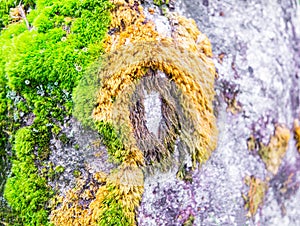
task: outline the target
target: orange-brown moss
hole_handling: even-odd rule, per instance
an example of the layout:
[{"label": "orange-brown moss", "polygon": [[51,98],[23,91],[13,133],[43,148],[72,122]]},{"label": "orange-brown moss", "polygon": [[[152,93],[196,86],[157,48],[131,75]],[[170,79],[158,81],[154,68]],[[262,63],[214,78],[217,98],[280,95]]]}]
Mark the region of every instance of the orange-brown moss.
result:
[{"label": "orange-brown moss", "polygon": [[[143,77],[148,69],[163,71],[168,77],[178,85],[185,97],[185,102],[181,103],[186,113],[191,119],[194,125],[194,131],[183,130],[181,134],[181,139],[188,145],[194,164],[198,161],[202,163],[209,157],[211,152],[216,146],[216,138],[217,134],[216,129],[212,106],[212,102],[214,95],[213,85],[215,76],[215,69],[211,59],[206,56],[212,56],[211,46],[206,36],[202,34],[197,28],[195,21],[174,14],[170,15],[170,19],[171,23],[176,24],[172,33],[172,38],[159,35],[153,23],[146,20],[141,5],[124,3],[124,1],[117,1],[115,10],[112,13],[114,18],[110,29],[115,31],[113,35],[109,36],[106,41],[107,60],[98,76],[101,81],[101,86],[98,95],[97,106],[93,112],[93,116],[96,120],[109,122],[113,124],[122,138],[126,151],[132,155],[142,157],[137,147],[136,141],[133,135],[134,130],[131,124],[130,117],[130,112],[127,106],[131,96],[134,91],[134,83]],[[139,164],[143,164],[142,158],[138,159]],[[126,94],[125,98],[121,96]]]},{"label": "orange-brown moss", "polygon": [[[52,212],[52,221],[57,225],[119,225],[114,221],[121,220],[121,225],[135,225],[135,211],[139,204],[143,191],[143,174],[147,145],[143,146],[136,140],[138,128],[133,126],[131,109],[134,107],[132,101],[133,96],[142,79],[148,71],[161,71],[166,74],[168,83],[175,83],[179,91],[176,97],[183,114],[182,120],[179,133],[179,125],[172,127],[177,122],[171,112],[176,109],[171,96],[168,92],[158,87],[158,91],[165,100],[165,113],[170,127],[164,135],[164,144],[160,145],[158,141],[156,143],[163,155],[171,155],[163,146],[172,143],[177,135],[186,146],[195,166],[197,162],[203,163],[208,159],[211,153],[216,148],[217,136],[216,122],[213,112],[212,101],[214,97],[214,91],[213,87],[215,76],[215,69],[211,57],[211,46],[207,38],[198,30],[195,22],[174,14],[170,15],[170,21],[176,21],[171,37],[163,36],[156,31],[154,23],[146,19],[142,8],[137,1],[112,0],[115,6],[112,12],[112,21],[110,29],[110,35],[105,39],[106,60],[98,74],[96,80],[100,81],[96,106],[93,112],[93,117],[96,121],[110,123],[121,140],[125,150],[120,150],[121,165],[107,177],[97,175],[93,176],[102,184],[97,187],[97,191],[93,190],[79,193],[75,191],[67,195],[61,206]],[[80,200],[90,198],[88,206],[83,207]],[[159,159],[153,154],[150,163],[154,165],[153,160]],[[149,86],[156,85],[152,82]]]},{"label": "orange-brown moss", "polygon": [[[111,221],[107,219],[107,213],[117,206],[121,206],[121,211],[124,215],[123,220],[124,225],[135,225],[135,209],[139,204],[143,191],[143,174],[141,169],[137,167],[133,167],[126,164],[122,165],[108,176],[101,172],[95,174],[92,182],[87,183],[87,181],[79,180],[75,188],[67,192],[64,198],[58,196],[57,200],[61,200],[58,208],[52,211],[51,216],[51,222],[55,225],[67,226],[80,225],[114,225],[112,219]],[[113,218],[113,213],[111,213]]]},{"label": "orange-brown moss", "polygon": [[187,131],[183,131],[183,139],[190,139],[187,137],[196,137],[195,143],[190,143],[193,160],[203,162],[208,158],[211,152],[216,146],[216,133],[215,118],[213,114],[212,102],[214,95],[213,85],[214,81],[214,74],[210,73],[204,62],[201,61],[195,53],[181,49],[177,49],[173,47],[172,43],[165,41],[166,42],[140,43],[133,45],[128,44],[107,57],[107,64],[103,69],[99,75],[102,83],[98,96],[97,107],[92,114],[96,120],[102,120],[111,122],[126,135],[124,140],[126,148],[136,147],[134,137],[129,135],[134,131],[130,125],[129,114],[129,110],[123,109],[122,119],[123,123],[113,117],[114,107],[114,99],[117,100],[120,94],[124,96],[124,91],[126,87],[133,83],[133,81],[141,78],[145,72],[145,68],[150,68],[162,71],[179,86],[186,98],[186,102],[182,103],[184,109],[194,123],[195,129],[192,135]]},{"label": "orange-brown moss", "polygon": [[[139,205],[144,189],[144,178],[142,170],[138,166],[134,167],[126,164],[123,164],[120,168],[109,176],[107,181],[108,185],[107,186],[111,188],[110,193],[105,196],[104,200],[114,199],[122,206],[122,210],[130,225],[136,225],[135,218],[135,210]],[[101,209],[102,213],[100,211],[100,221],[102,215],[103,217],[103,212],[107,211],[110,207],[110,205],[106,205],[105,207]]]},{"label": "orange-brown moss", "polygon": [[211,57],[213,56],[212,51],[211,44],[207,36],[199,31],[195,22],[193,19],[188,19],[184,17],[177,14],[172,14],[169,16],[171,24],[174,24],[174,28],[172,33],[172,37],[175,41],[175,45],[178,45],[190,51],[197,53],[201,60],[205,63],[209,70],[211,74],[216,75],[215,67],[212,61]]},{"label": "orange-brown moss", "polygon": [[[100,185],[93,182],[88,183],[83,180],[78,180],[77,185],[74,189],[69,190],[64,197],[57,197],[57,200],[61,200],[59,202],[58,208],[54,209],[51,213],[50,219],[52,224],[59,226],[87,225],[97,225],[99,214],[104,197],[103,195],[107,189],[105,185],[107,176],[104,173],[100,172],[95,174],[95,180],[99,182]],[[85,190],[84,187],[89,187]]]},{"label": "orange-brown moss", "polygon": [[127,44],[142,41],[155,41],[159,36],[156,30],[155,31],[155,26],[153,22],[147,21],[145,16],[143,12],[143,8],[139,5],[135,5],[134,3],[128,3],[121,1],[113,1],[116,6],[112,13],[112,21],[110,29],[115,32],[111,35],[107,36],[107,38],[104,43],[106,48],[105,47],[106,52],[116,51],[118,48]]}]

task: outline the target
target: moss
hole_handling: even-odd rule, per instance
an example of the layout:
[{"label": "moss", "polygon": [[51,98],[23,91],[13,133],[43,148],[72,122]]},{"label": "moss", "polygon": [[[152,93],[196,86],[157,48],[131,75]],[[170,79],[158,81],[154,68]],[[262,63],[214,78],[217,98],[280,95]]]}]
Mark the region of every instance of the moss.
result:
[{"label": "moss", "polygon": [[46,208],[46,204],[52,194],[50,190],[47,186],[46,180],[38,175],[38,171],[34,162],[34,144],[32,132],[29,128],[22,128],[16,133],[15,140],[14,149],[16,157],[13,161],[12,172],[11,176],[7,180],[4,192],[4,196],[13,210],[17,212],[22,221],[26,225],[46,225],[48,221],[48,211]]},{"label": "moss", "polygon": [[187,168],[186,165],[182,164],[179,169],[176,175],[176,177],[180,179],[185,181],[186,182],[192,183],[193,182],[192,171],[192,170]]},{"label": "moss", "polygon": [[[107,179],[107,187],[109,194],[105,195],[102,204],[101,210],[99,216],[99,225],[110,225],[119,224],[118,218],[123,220],[124,225],[136,225],[135,216],[135,210],[139,205],[144,189],[144,178],[142,170],[136,166],[128,166],[127,164],[123,164],[115,171],[110,174]],[[111,211],[111,213],[115,214],[114,218],[110,219],[106,212]],[[120,206],[122,211],[118,217],[117,217],[120,211],[119,206]],[[111,210],[111,206],[115,207]]]},{"label": "moss", "polygon": [[104,144],[105,144],[108,150],[109,155],[111,160],[116,163],[120,163],[124,161],[125,152],[126,152],[121,140],[120,139],[118,134],[114,128],[110,123],[101,122],[97,122],[96,124],[99,132],[102,135]]},{"label": "moss", "polygon": [[162,6],[163,4],[167,4],[168,5],[169,4],[169,0],[153,0],[154,4],[158,6]]},{"label": "moss", "polygon": [[[121,152],[123,159],[127,159],[126,156],[138,149],[133,133],[134,129],[129,119],[130,115],[128,108],[130,97],[134,91],[135,84],[145,75],[149,68],[162,71],[177,84],[185,97],[180,101],[183,106],[188,103],[189,107],[183,107],[186,115],[189,115],[191,105],[195,106],[197,114],[202,115],[204,111],[207,116],[201,116],[206,119],[198,122],[193,121],[196,117],[194,114],[191,118],[191,123],[195,129],[194,137],[199,137],[191,141],[188,138],[192,131],[183,131],[181,134],[181,140],[185,143],[189,150],[195,167],[197,161],[201,163],[205,161],[209,156],[211,151],[215,148],[217,131],[215,125],[215,119],[213,115],[211,102],[214,94],[213,89],[213,83],[215,75],[215,70],[212,61],[207,57],[212,55],[209,41],[204,36],[201,43],[197,44],[199,35],[203,36],[197,28],[196,23],[192,20],[188,20],[183,17],[172,15],[170,18],[179,22],[172,36],[181,40],[181,43],[176,43],[179,48],[174,48],[175,44],[172,39],[165,37],[160,37],[156,31],[154,25],[150,22],[144,22],[145,18],[141,5],[134,9],[128,4],[117,2],[121,5],[113,10],[111,29],[115,31],[113,36],[107,38],[105,42],[107,46],[105,51],[110,52],[107,56],[104,64],[99,67],[99,73],[92,75],[101,89],[96,93],[98,94],[96,107],[93,112],[93,117],[98,121],[112,124],[120,138],[124,146]],[[202,83],[211,84],[211,86],[201,86]],[[207,109],[200,109],[204,105],[204,101]],[[137,159],[142,165],[144,160]],[[182,59],[186,60],[182,66]],[[207,123],[207,126],[199,126]],[[141,155],[137,151],[136,156]],[[86,103],[85,107],[90,109]],[[187,54],[183,58],[182,54]],[[206,91],[202,87],[207,87]],[[120,95],[126,93],[127,95]]]},{"label": "moss", "polygon": [[[210,154],[216,146],[217,131],[212,106],[212,102],[214,94],[213,86],[215,75],[214,65],[209,57],[212,53],[209,41],[197,28],[195,22],[175,15],[172,20],[180,21],[171,37],[177,37],[182,43],[176,42],[170,38],[164,37],[158,34],[153,23],[146,21],[143,12],[143,8],[132,1],[114,0],[115,7],[112,11],[112,20],[110,31],[113,35],[107,37],[105,44],[106,55],[101,63],[95,64],[84,75],[74,93],[74,100],[75,104],[74,115],[86,125],[98,130],[102,136],[104,143],[107,147],[110,159],[121,165],[107,177],[105,186],[99,188],[95,198],[89,205],[88,210],[92,215],[88,219],[96,220],[99,225],[135,225],[135,210],[139,204],[143,191],[143,172],[145,163],[156,167],[172,154],[174,147],[174,141],[179,137],[182,143],[183,149],[187,149],[196,167],[197,162],[203,163],[209,158]],[[141,126],[143,119],[133,112],[142,111],[143,102],[138,90],[141,84],[158,91],[162,97],[165,122],[164,140],[154,139]],[[74,219],[85,214],[84,210],[76,204],[68,208],[67,202],[62,208],[55,210],[54,215],[60,218],[52,218],[57,223],[64,219]],[[145,85],[143,79],[151,71],[155,72],[158,70],[163,71],[168,78],[167,85],[157,85],[160,81],[149,82]],[[170,84],[176,84],[177,89],[176,94],[172,93]],[[203,35],[200,45],[198,41],[199,35]],[[159,147],[151,150],[150,145]],[[66,216],[62,210],[67,210]]]},{"label": "moss", "polygon": [[[110,21],[110,9],[113,5],[107,0],[80,1],[74,0],[53,1],[43,0],[32,1],[28,0],[22,1],[22,8],[25,14],[26,20],[23,16],[13,20],[9,15],[10,8],[15,8],[13,13],[19,13],[15,1],[4,0],[4,4],[0,4],[0,28],[6,27],[0,32],[0,42],[2,46],[0,50],[0,131],[1,156],[6,155],[9,139],[15,140],[13,149],[17,150],[16,157],[12,162],[12,175],[8,180],[4,190],[8,203],[19,216],[14,216],[27,224],[36,225],[47,224],[48,210],[42,208],[49,197],[46,191],[46,179],[39,175],[35,164],[43,165],[43,161],[48,158],[50,151],[49,142],[51,137],[60,133],[60,126],[64,121],[66,116],[72,114],[73,103],[71,98],[73,91],[86,68],[103,52],[102,41],[106,34]],[[31,125],[25,129],[30,131],[30,137],[25,136],[22,126]],[[23,136],[26,142],[22,142],[19,136]],[[24,23],[28,19],[28,24]]]},{"label": "moss", "polygon": [[[212,101],[214,93],[213,88],[214,75],[210,74],[203,61],[202,63],[197,56],[190,52],[182,51],[173,47],[173,43],[165,42],[141,43],[133,45],[128,45],[121,48],[110,56],[106,68],[103,69],[99,77],[106,76],[101,85],[97,102],[97,107],[93,113],[95,119],[100,121],[105,120],[114,124],[118,131],[122,131],[122,140],[127,150],[131,147],[136,147],[136,142],[131,134],[132,128],[128,115],[128,110],[114,103],[112,97],[119,98],[120,93],[135,80],[140,79],[144,74],[143,68],[148,67],[152,67],[164,72],[179,86],[183,93],[185,100],[181,103],[186,115],[188,115],[191,107],[202,116],[199,120],[195,115],[190,115],[190,121],[195,129],[194,133],[193,142],[187,141],[192,128],[184,127],[188,130],[181,132],[183,142],[187,140],[186,144],[188,147],[195,165],[196,161],[203,162],[209,157],[211,151],[215,148],[216,142],[216,133],[215,120],[212,107]],[[121,62],[125,65],[121,67],[117,64],[111,62]],[[123,115],[116,115],[117,108]],[[200,86],[205,83],[212,86]],[[192,121],[197,119],[199,122]],[[134,54],[134,60],[131,58]],[[186,61],[181,60],[186,58]]]},{"label": "moss", "polygon": [[80,148],[79,144],[75,144],[74,147],[75,150],[79,150]]},{"label": "moss", "polygon": [[79,178],[81,176],[81,172],[78,170],[74,170],[73,172],[73,176],[77,178]]},{"label": "moss", "polygon": [[97,96],[98,84],[99,82],[96,76],[91,76],[91,74],[96,73],[99,69],[100,66],[101,68],[101,63],[102,59],[98,59],[93,63],[83,75],[78,85],[74,90],[73,94],[74,106],[73,114],[84,126],[93,128],[95,129],[94,123],[92,119],[92,113]]},{"label": "moss", "polygon": [[99,219],[97,223],[101,226],[105,226],[107,225],[112,226],[116,225],[119,226],[123,225],[128,226],[134,225],[132,221],[131,224],[129,220],[124,214],[124,212],[122,204],[120,203],[118,199],[116,199],[114,195],[116,195],[116,191],[119,189],[111,185],[107,188],[107,195],[102,202],[101,211]]},{"label": "moss", "polygon": [[[130,199],[130,193],[127,197],[120,193],[120,184],[117,184],[106,177],[106,175],[100,172],[95,174],[93,179],[87,186],[86,181],[79,180],[76,188],[67,192],[66,198],[62,200],[62,203],[58,209],[52,211],[51,220],[55,225],[99,225],[103,226],[110,225],[134,225],[133,218],[129,219],[125,214],[126,206],[124,206],[120,199],[125,198]],[[87,203],[88,209],[81,205],[83,203]],[[133,211],[130,216],[134,216]]]},{"label": "moss", "polygon": [[67,144],[69,141],[70,140],[65,133],[62,133],[59,137],[60,141],[64,144]]},{"label": "moss", "polygon": [[62,166],[56,166],[55,168],[55,172],[59,174],[64,172],[65,170],[66,169]]}]

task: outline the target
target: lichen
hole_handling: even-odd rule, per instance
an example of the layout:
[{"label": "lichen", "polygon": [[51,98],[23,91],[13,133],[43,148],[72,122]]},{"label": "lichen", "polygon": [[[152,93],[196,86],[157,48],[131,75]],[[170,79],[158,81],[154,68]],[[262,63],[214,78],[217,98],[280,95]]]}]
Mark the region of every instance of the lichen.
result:
[{"label": "lichen", "polygon": [[267,145],[260,143],[260,147],[258,153],[265,164],[268,171],[274,174],[274,175],[277,173],[280,166],[283,158],[287,150],[290,137],[290,131],[284,126],[279,125],[275,127],[275,131],[273,136],[271,136],[269,144]]},{"label": "lichen", "polygon": [[247,216],[250,217],[255,215],[259,207],[260,208],[262,206],[266,192],[268,187],[268,183],[258,178],[256,178],[253,176],[249,177],[248,175],[245,179],[245,184],[250,187],[249,188],[248,194],[243,196],[246,204],[245,203],[245,207],[248,211],[248,212]]},{"label": "lichen", "polygon": [[297,118],[294,122],[294,136],[296,143],[296,147],[299,153],[300,151],[300,128],[299,121]]}]

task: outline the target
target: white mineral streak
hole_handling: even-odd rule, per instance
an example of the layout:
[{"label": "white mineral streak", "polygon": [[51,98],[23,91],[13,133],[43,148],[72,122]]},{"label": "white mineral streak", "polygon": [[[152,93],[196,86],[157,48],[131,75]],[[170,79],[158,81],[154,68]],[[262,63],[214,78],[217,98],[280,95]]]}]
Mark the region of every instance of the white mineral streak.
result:
[{"label": "white mineral streak", "polygon": [[149,131],[150,132],[151,132],[157,137],[158,137],[159,127],[160,122],[162,113],[161,112],[161,105],[160,96],[158,92],[151,91],[153,92],[147,93],[145,90],[144,95],[145,96],[144,103],[145,111],[146,125]]},{"label": "white mineral streak", "polygon": [[[247,150],[246,142],[252,132],[253,127],[261,131],[263,142],[267,143],[270,135],[274,133],[274,124],[279,123],[285,124],[288,128],[292,128],[293,119],[300,114],[299,99],[300,84],[296,74],[300,74],[299,46],[300,40],[300,8],[294,0],[276,1],[266,0],[233,1],[223,0],[186,0],[176,2],[176,11],[187,17],[192,17],[197,23],[200,30],[207,35],[212,43],[215,57],[215,62],[219,76],[216,82],[216,110],[218,114],[219,141],[218,146],[208,161],[193,173],[193,183],[187,183],[176,179],[176,169],[171,172],[145,178],[145,190],[140,208],[138,212],[138,224],[148,226],[155,225],[181,225],[192,214],[195,218],[194,225],[271,225],[281,225],[292,226],[300,225],[300,191],[288,198],[277,201],[280,196],[279,188],[270,185],[263,207],[252,220],[245,217],[244,202],[240,193],[247,192],[247,188],[243,183],[244,176],[251,175],[265,180],[269,176],[261,159]],[[236,87],[239,91],[236,98],[242,105],[242,111],[236,115],[226,112],[226,104],[222,96],[224,92],[226,82]],[[296,183],[300,181],[299,168],[300,170],[299,156],[292,140],[279,172],[285,172],[285,167],[290,167],[296,169]],[[161,24],[162,18],[151,15],[152,19],[161,33],[168,33]],[[223,63],[218,62],[217,55],[224,53]],[[282,209],[286,209],[286,215],[282,215]],[[145,5],[150,5],[152,1],[146,1]]]}]

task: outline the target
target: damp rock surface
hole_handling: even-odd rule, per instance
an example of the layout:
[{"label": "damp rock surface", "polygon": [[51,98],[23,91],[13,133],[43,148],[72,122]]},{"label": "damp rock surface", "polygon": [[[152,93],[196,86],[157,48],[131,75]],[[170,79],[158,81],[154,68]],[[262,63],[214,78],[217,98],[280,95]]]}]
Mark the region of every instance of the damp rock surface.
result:
[{"label": "damp rock surface", "polygon": [[[256,152],[250,152],[247,147],[247,141],[251,134],[255,134],[255,138],[264,144],[268,143],[275,130],[276,125],[283,124],[292,131],[293,120],[299,116],[300,110],[299,102],[300,86],[299,74],[300,56],[299,46],[300,30],[300,18],[299,3],[293,0],[281,1],[271,1],[253,0],[247,1],[190,0],[186,1],[176,1],[175,11],[185,16],[193,18],[201,31],[209,37],[213,47],[214,60],[218,74],[215,86],[216,93],[215,104],[219,133],[218,147],[207,162],[192,172],[190,180],[179,180],[176,176],[178,165],[168,172],[157,172],[145,178],[145,189],[137,217],[138,225],[182,225],[194,216],[193,225],[300,225],[300,194],[299,187],[300,179],[299,154],[296,150],[294,140],[290,140],[288,149],[277,174],[273,175],[267,171],[264,163]],[[245,176],[253,176],[268,182],[268,188],[262,205],[253,217],[246,217],[245,202],[241,195],[247,193],[249,189],[245,184],[244,180]],[[151,18],[156,23],[156,17],[151,14]],[[157,24],[161,24],[161,20],[158,15]],[[169,29],[169,25],[164,25],[165,29]],[[144,5],[151,4],[148,0]],[[167,33],[170,31],[166,30],[160,32]]]},{"label": "damp rock surface", "polygon": [[[63,170],[55,175],[49,182],[49,184],[55,191],[56,189],[58,195],[64,195],[69,190],[73,188],[76,184],[77,179],[88,180],[89,177],[97,172],[103,172],[107,174],[116,166],[108,160],[108,156],[106,148],[101,142],[101,138],[97,132],[89,128],[84,127],[74,118],[70,118],[62,127],[61,135],[57,137],[53,137],[50,142],[51,154],[48,162],[44,165],[48,166],[52,164],[54,169],[59,167]],[[63,135],[66,139],[58,139]]]},{"label": "damp rock surface", "polygon": [[[247,142],[252,134],[255,140],[267,145],[277,124],[283,124],[292,131],[293,121],[300,113],[300,103],[299,99],[300,87],[299,71],[300,67],[300,6],[296,0],[250,0],[244,1],[230,0],[201,0],[169,1],[169,9],[164,6],[154,6],[152,1],[143,1],[147,19],[154,21],[156,29],[161,35],[171,37],[173,26],[168,19],[169,10],[194,19],[201,31],[208,36],[213,46],[214,60],[218,74],[215,85],[216,96],[214,104],[219,133],[218,146],[207,162],[193,170],[190,158],[180,165],[178,150],[173,153],[174,163],[165,173],[157,170],[150,174],[145,175],[144,193],[137,214],[137,223],[142,226],[163,225],[171,226],[182,225],[203,225],[207,226],[222,225],[278,225],[295,226],[300,225],[300,158],[292,138],[289,143],[289,147],[277,174],[272,176],[256,151],[250,152],[247,147]],[[109,162],[107,152],[97,132],[82,127],[80,123],[73,118],[67,118],[61,128],[61,132],[50,140],[51,153],[47,162],[39,167],[40,174],[45,169],[55,169],[49,184],[59,195],[63,195],[75,186],[77,178],[89,179],[96,172],[108,173],[117,166]],[[263,203],[253,217],[246,217],[245,202],[241,194],[247,194],[249,189],[243,179],[248,176],[259,178],[269,184]],[[147,128],[156,135],[159,122],[161,118],[161,101],[156,93],[150,93],[146,98],[146,106]],[[177,175],[182,166],[185,172],[185,179],[178,179]],[[33,117],[29,117],[25,124],[30,125]],[[153,15],[148,11],[151,7],[154,11]]]}]

